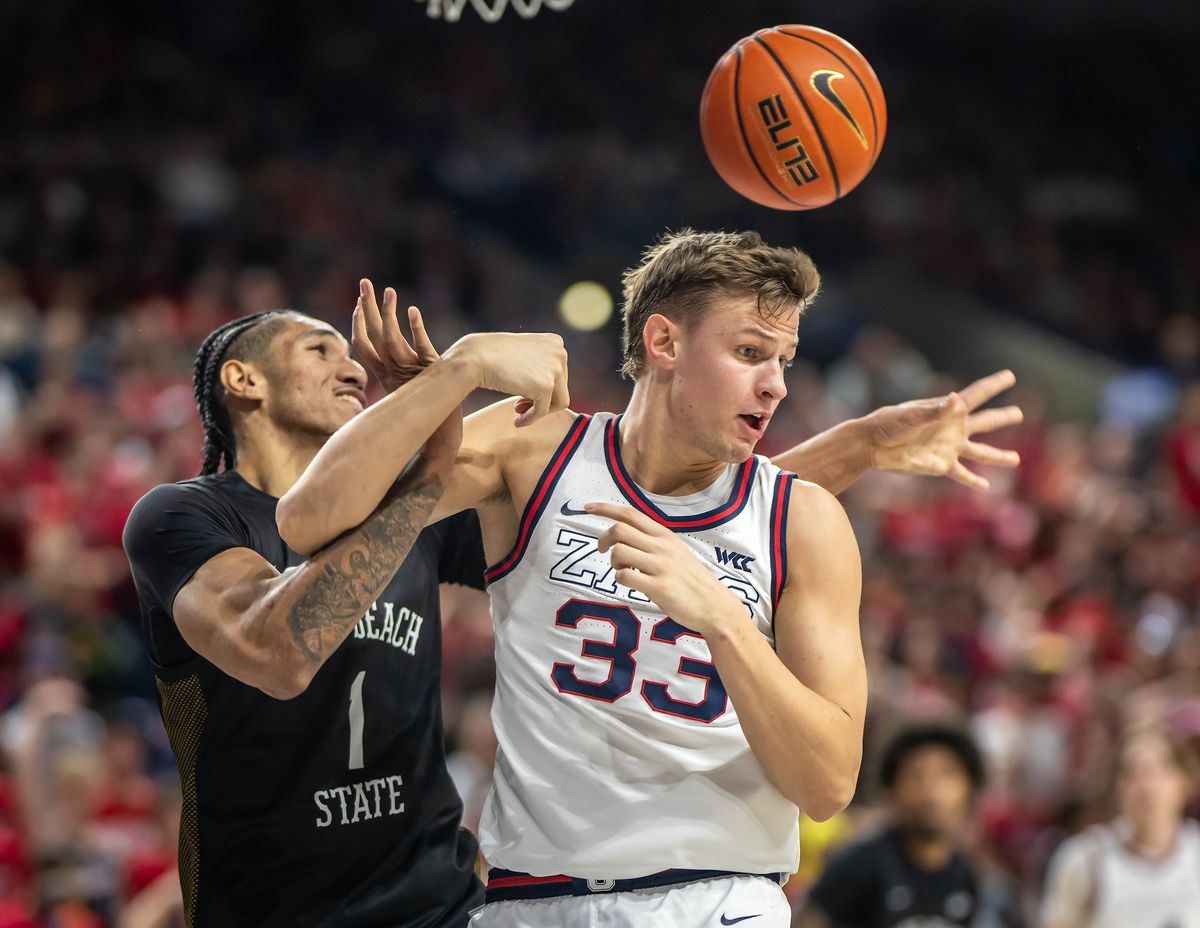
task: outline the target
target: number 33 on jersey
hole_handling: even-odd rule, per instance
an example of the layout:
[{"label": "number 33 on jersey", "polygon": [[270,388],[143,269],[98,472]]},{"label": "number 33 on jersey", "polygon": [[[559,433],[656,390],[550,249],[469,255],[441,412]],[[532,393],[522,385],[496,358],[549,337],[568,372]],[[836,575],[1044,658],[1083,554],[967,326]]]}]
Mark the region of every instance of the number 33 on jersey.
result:
[{"label": "number 33 on jersey", "polygon": [[[796,861],[796,809],[770,784],[752,754],[703,638],[666,615],[644,595],[616,583],[608,555],[597,552],[597,539],[610,522],[582,511],[585,502],[608,501],[632,506],[674,530],[746,607],[749,621],[773,644],[773,609],[785,581],[787,511],[792,477],[758,456],[730,467],[706,490],[684,497],[659,497],[636,486],[620,458],[619,416],[578,416],[537,484],[522,517],[513,551],[488,571],[499,670],[494,717],[499,745],[494,791],[480,823],[484,854],[493,866],[528,873],[567,873],[577,877],[620,878],[661,870],[663,861],[691,869],[729,869],[732,846],[744,872],[790,872]],[[587,848],[580,847],[577,824],[589,822]]]}]

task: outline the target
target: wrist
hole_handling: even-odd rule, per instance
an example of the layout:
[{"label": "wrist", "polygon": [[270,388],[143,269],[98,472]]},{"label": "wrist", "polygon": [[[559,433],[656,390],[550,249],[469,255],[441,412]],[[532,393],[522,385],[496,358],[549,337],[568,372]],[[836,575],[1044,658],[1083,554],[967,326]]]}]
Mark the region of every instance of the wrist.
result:
[{"label": "wrist", "polygon": [[700,627],[696,629],[711,646],[717,643],[734,641],[747,623],[747,616],[745,608],[739,600],[731,603],[714,602],[697,623]]},{"label": "wrist", "polygon": [[443,366],[448,375],[457,383],[462,383],[466,388],[466,394],[482,386],[481,365],[477,349],[478,335],[470,334],[461,338],[448,348],[434,364]]},{"label": "wrist", "polygon": [[842,426],[846,432],[841,438],[851,460],[852,469],[860,473],[873,468],[878,469],[880,457],[881,445],[878,439],[878,429],[875,428],[871,418],[874,412],[865,416],[845,421]]},{"label": "wrist", "polygon": [[438,363],[445,365],[447,370],[456,380],[461,379],[470,385],[468,392],[482,386],[482,370],[478,349],[479,335],[472,333],[460,338],[443,353]]}]

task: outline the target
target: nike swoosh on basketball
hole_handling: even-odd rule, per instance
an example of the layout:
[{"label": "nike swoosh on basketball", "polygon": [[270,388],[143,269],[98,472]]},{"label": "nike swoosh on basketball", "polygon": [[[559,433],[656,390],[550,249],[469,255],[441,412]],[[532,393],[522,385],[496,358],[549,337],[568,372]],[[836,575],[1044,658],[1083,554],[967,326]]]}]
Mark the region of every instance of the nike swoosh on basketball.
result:
[{"label": "nike swoosh on basketball", "polygon": [[761,913],[751,915],[743,916],[730,919],[722,913],[720,921],[723,926],[733,925],[746,920],[754,918],[761,917]]},{"label": "nike swoosh on basketball", "polygon": [[571,508],[568,501],[562,504],[560,511],[564,516],[581,515],[588,515],[589,513],[583,509],[577,509]]},{"label": "nike swoosh on basketball", "polygon": [[869,147],[865,134],[850,109],[833,88],[832,83],[835,79],[844,79],[845,75],[839,72],[831,70],[816,70],[810,76],[810,85],[845,118],[865,149]]}]

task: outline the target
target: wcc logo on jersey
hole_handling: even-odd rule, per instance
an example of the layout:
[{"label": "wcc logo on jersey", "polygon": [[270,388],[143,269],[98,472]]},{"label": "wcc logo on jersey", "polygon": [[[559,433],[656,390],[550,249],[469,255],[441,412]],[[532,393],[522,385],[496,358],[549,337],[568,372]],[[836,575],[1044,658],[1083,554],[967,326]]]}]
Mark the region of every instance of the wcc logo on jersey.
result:
[{"label": "wcc logo on jersey", "polygon": [[718,546],[714,546],[715,555],[718,564],[725,566],[729,566],[736,570],[743,572],[748,572],[750,564],[754,562],[757,558],[745,554],[728,549],[723,549]]}]

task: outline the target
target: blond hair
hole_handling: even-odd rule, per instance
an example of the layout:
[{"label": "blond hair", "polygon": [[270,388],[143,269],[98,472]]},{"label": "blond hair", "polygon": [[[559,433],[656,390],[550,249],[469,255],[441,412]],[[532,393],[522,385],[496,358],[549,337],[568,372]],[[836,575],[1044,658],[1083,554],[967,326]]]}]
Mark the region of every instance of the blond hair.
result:
[{"label": "blond hair", "polygon": [[803,312],[817,296],[821,279],[810,257],[798,249],[768,246],[757,232],[698,232],[687,228],[664,236],[646,250],[641,263],[623,274],[623,375],[636,379],[646,364],[642,330],[651,315],[658,312],[685,326],[695,324],[717,294],[757,296],[759,313],[768,319],[793,311]]}]

